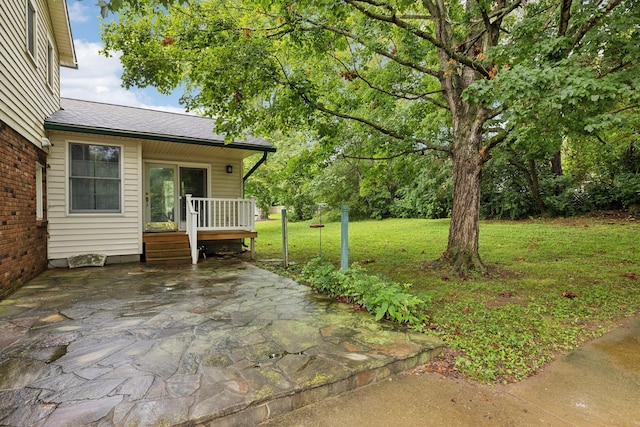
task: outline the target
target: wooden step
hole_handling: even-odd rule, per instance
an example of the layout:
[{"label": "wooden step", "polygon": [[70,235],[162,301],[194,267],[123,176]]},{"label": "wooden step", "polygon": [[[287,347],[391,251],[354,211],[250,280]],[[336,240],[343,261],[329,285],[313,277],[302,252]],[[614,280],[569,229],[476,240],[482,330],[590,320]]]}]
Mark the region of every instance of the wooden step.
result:
[{"label": "wooden step", "polygon": [[184,256],[180,257],[165,257],[146,259],[146,263],[150,265],[153,264],[157,265],[162,264],[191,264],[192,260],[191,261],[191,256]]},{"label": "wooden step", "polygon": [[145,233],[143,238],[145,243],[145,259],[147,263],[153,263],[157,264],[164,263],[191,263],[191,252],[187,234],[176,232],[171,233]]},{"label": "wooden step", "polygon": [[184,250],[171,250],[146,250],[146,258],[147,260],[151,259],[166,258],[185,257],[184,256],[190,257],[190,249]]},{"label": "wooden step", "polygon": [[188,249],[190,246],[188,241],[184,242],[146,242],[145,245],[148,250],[162,250],[167,249],[165,250],[182,249]]},{"label": "wooden step", "polygon": [[176,232],[156,233],[149,233],[147,232],[143,234],[143,239],[145,243],[150,242],[165,242],[184,241],[188,241],[188,236],[185,232],[177,231]]}]

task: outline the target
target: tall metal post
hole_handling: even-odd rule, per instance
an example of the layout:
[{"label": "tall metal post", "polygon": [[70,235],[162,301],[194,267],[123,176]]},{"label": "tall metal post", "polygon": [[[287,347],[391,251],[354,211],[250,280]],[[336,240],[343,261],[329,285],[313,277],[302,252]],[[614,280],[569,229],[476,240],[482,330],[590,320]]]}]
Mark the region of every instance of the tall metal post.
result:
[{"label": "tall metal post", "polygon": [[287,210],[282,208],[281,212],[282,228],[282,235],[283,257],[283,263],[285,268],[288,268],[289,263],[288,260],[288,235],[287,214]]},{"label": "tall metal post", "polygon": [[348,257],[348,209],[349,211],[348,205],[343,205],[341,212],[341,270],[345,270],[349,268]]}]

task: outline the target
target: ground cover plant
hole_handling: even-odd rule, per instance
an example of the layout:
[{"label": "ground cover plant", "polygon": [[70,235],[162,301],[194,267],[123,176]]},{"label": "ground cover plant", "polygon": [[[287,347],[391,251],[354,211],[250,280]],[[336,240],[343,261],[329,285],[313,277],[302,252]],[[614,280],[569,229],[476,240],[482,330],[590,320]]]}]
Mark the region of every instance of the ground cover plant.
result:
[{"label": "ground cover plant", "polygon": [[[640,242],[637,237],[640,230],[640,221],[618,215],[602,215],[582,218],[512,222],[502,221],[482,221],[481,226],[482,255],[489,268],[489,275],[460,277],[445,269],[432,268],[425,262],[437,259],[447,238],[448,220],[390,219],[379,221],[362,221],[349,223],[349,262],[356,262],[369,273],[382,275],[397,283],[411,283],[405,289],[416,296],[427,294],[428,333],[439,336],[448,346],[446,368],[482,381],[514,381],[530,375],[555,356],[607,331],[619,324],[623,318],[640,314]],[[319,229],[309,227],[311,222],[289,223],[289,258],[296,263],[285,270],[277,264],[264,262],[260,265],[297,278],[301,278],[304,265],[319,255]],[[259,235],[257,242],[258,259],[281,258],[281,222],[277,219],[256,224]],[[340,224],[331,222],[322,229],[322,256],[337,266],[340,259]]]},{"label": "ground cover plant", "polygon": [[376,321],[386,318],[419,331],[424,331],[428,323],[427,311],[429,298],[425,293],[414,295],[409,290],[411,283],[400,284],[378,274],[370,274],[357,263],[353,263],[350,267],[344,270],[338,269],[323,256],[318,256],[307,263],[302,270],[302,279],[315,289],[331,297],[335,297],[346,303],[353,303],[357,309],[364,309],[375,315]]}]

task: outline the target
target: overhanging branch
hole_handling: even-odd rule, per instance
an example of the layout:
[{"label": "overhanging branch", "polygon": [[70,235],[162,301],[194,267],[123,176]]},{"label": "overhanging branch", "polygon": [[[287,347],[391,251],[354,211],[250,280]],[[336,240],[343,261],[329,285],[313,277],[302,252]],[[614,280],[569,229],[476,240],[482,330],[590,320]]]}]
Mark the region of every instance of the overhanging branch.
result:
[{"label": "overhanging branch", "polygon": [[401,19],[393,12],[391,16],[376,13],[359,4],[362,1],[354,0],[345,0],[346,3],[349,4],[369,18],[376,20],[393,24],[427,41],[437,48],[443,51],[452,59],[475,70],[485,77],[489,77],[489,71],[480,63],[467,56],[461,54],[452,47],[447,45],[430,34],[420,29],[414,27],[406,21]]},{"label": "overhanging branch", "polygon": [[412,150],[407,150],[403,152],[392,155],[380,157],[368,156],[354,156],[341,153],[340,157],[347,159],[361,160],[382,161],[387,160],[391,160],[409,155],[418,154],[423,154],[429,149],[425,148],[417,148]]},{"label": "overhanging branch", "polygon": [[397,55],[375,47],[371,45],[364,39],[343,29],[318,22],[308,19],[304,20],[312,25],[345,37],[356,42],[361,45],[373,50],[374,52],[391,60],[401,65],[411,68],[439,79],[441,76],[441,72],[401,58]]}]

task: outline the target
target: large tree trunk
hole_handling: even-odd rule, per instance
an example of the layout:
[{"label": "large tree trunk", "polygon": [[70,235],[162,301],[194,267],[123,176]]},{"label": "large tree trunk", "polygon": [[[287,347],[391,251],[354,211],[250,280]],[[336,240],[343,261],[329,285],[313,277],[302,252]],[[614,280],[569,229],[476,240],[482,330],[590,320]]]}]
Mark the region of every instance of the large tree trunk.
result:
[{"label": "large tree trunk", "polygon": [[491,73],[483,76],[476,67],[461,63],[454,52],[469,56],[483,54],[488,47],[497,45],[499,39],[501,18],[490,21],[487,15],[480,13],[481,8],[476,0],[467,1],[465,7],[471,18],[475,15],[478,23],[484,22],[484,26],[478,24],[464,40],[457,39],[448,10],[448,3],[444,0],[432,0],[425,3],[434,19],[436,37],[443,47],[439,49],[438,54],[442,74],[439,79],[447,105],[451,113],[453,132],[453,143],[451,151],[453,162],[453,201],[447,250],[443,255],[443,261],[450,263],[456,272],[463,275],[472,270],[485,271],[478,252],[479,244],[480,190],[482,166],[488,159],[487,147],[483,147],[483,125],[491,115],[488,107],[469,103],[463,96],[464,91],[475,82],[486,77],[491,78]]},{"label": "large tree trunk", "polygon": [[454,129],[454,147],[452,152],[453,162],[453,201],[447,250],[442,258],[450,263],[458,274],[466,274],[471,270],[484,271],[484,266],[479,255],[479,227],[481,174],[482,166],[486,159],[482,156],[482,125],[484,121],[484,112],[465,105],[462,109],[456,110],[459,114],[453,117]]}]

